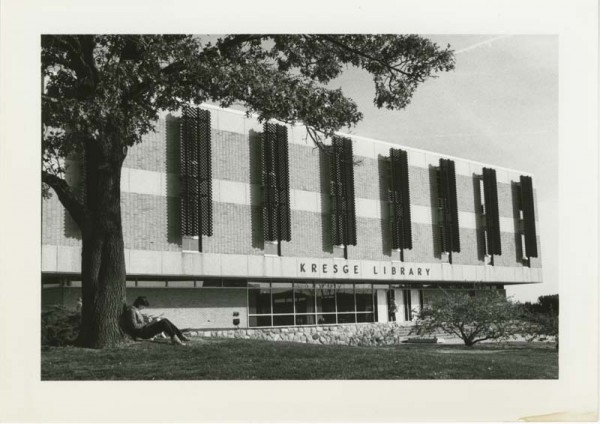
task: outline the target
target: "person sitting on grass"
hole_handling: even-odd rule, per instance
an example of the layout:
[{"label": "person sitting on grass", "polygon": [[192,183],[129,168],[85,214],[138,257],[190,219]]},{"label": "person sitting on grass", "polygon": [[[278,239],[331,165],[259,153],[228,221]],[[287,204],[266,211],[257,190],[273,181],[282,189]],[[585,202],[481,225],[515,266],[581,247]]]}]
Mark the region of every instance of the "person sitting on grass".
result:
[{"label": "person sitting on grass", "polygon": [[150,306],[146,296],[140,296],[135,299],[132,306],[128,307],[126,305],[122,323],[123,330],[135,340],[139,338],[142,339],[149,339],[163,332],[170,336],[173,344],[181,345],[185,345],[184,341],[190,341],[170,320],[164,318],[147,324],[141,312],[144,307]]}]

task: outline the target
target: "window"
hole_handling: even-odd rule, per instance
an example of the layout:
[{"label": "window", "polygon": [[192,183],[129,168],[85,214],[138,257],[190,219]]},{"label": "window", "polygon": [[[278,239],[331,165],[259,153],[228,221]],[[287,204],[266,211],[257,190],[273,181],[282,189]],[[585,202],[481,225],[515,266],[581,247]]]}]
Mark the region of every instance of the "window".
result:
[{"label": "window", "polygon": [[371,284],[355,284],[355,293],[357,317],[357,322],[374,322],[374,294],[373,289]]},{"label": "window", "polygon": [[246,280],[240,279],[224,279],[223,282],[223,287],[241,288],[246,287],[247,287],[247,283]]},{"label": "window", "polygon": [[271,292],[272,294],[272,306],[273,314],[278,314],[293,313],[294,312],[294,308],[293,287],[292,283],[273,283]]},{"label": "window", "polygon": [[295,325],[301,326],[302,325],[315,325],[315,316],[314,314],[310,314],[304,315],[296,314],[296,321]]},{"label": "window", "polygon": [[317,311],[321,313],[335,313],[336,311],[335,289],[335,285],[331,283],[323,283],[317,282],[315,296],[316,294]]},{"label": "window", "polygon": [[413,317],[412,312],[412,311],[411,290],[404,290],[403,293],[405,320],[406,321],[411,321]]},{"label": "window", "polygon": [[251,327],[259,327],[272,326],[271,316],[270,315],[268,316],[249,316],[249,320],[248,320],[250,328]]},{"label": "window", "polygon": [[[271,300],[270,283],[249,283],[248,296],[248,307],[249,315],[267,314],[271,314]],[[269,326],[270,324],[270,318],[269,320]],[[263,319],[261,322],[265,322]]]},{"label": "window", "polygon": [[277,326],[338,324],[362,322],[374,322],[373,288],[371,284],[343,284],[303,282],[299,283],[273,282],[248,282],[248,321],[250,327]]},{"label": "window", "polygon": [[316,306],[315,289],[313,283],[295,283],[295,313],[306,314],[304,313],[314,314]]},{"label": "window", "polygon": [[337,286],[336,293],[337,309],[338,313],[341,312],[354,312],[355,310],[354,288],[352,284],[341,284]]},{"label": "window", "polygon": [[164,280],[152,281],[154,280],[138,280],[137,285],[138,288],[166,288],[168,283]]},{"label": "window", "polygon": [[374,308],[373,299],[373,292],[371,284],[355,284],[356,296],[356,307],[357,311],[364,311],[373,312]]},{"label": "window", "polygon": [[290,314],[286,315],[274,315],[273,318],[273,326],[293,326],[294,324],[294,316],[293,314]]}]

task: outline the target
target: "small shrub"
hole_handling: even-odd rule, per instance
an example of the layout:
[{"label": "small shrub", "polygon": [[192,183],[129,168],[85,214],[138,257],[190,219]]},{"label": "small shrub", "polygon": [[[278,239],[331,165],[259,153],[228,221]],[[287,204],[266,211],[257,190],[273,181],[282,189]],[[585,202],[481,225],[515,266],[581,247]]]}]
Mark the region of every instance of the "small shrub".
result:
[{"label": "small shrub", "polygon": [[47,310],[42,312],[41,319],[41,340],[42,346],[65,346],[73,344],[78,335],[81,323],[81,313],[61,306],[56,305]]},{"label": "small shrub", "polygon": [[444,292],[444,296],[437,298],[429,305],[425,305],[418,314],[416,324],[412,332],[418,335],[433,334],[440,331],[458,336],[468,347],[486,340],[505,340],[516,337],[520,330],[518,323],[519,311],[518,306],[498,292],[489,290],[481,290],[472,296],[465,292]]},{"label": "small shrub", "polygon": [[558,295],[539,296],[537,303],[532,304],[528,302],[522,305],[521,330],[521,334],[529,341],[543,341],[554,340],[558,350],[559,338],[559,313]]},{"label": "small shrub", "polygon": [[558,321],[558,315],[556,314],[533,313],[525,311],[522,318],[521,325],[521,334],[528,342],[539,341],[555,341],[558,349],[559,338]]}]

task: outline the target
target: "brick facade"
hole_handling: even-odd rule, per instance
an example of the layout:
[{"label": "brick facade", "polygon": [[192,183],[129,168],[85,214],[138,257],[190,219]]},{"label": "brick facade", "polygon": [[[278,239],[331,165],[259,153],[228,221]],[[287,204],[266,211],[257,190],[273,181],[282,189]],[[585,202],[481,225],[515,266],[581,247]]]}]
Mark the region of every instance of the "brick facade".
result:
[{"label": "brick facade", "polygon": [[[213,202],[214,236],[203,238],[203,253],[262,257],[266,253],[263,239],[259,163],[260,126],[248,119],[228,116],[229,112],[213,110],[212,148]],[[130,148],[124,166],[122,189],[122,207],[125,248],[137,251],[181,253],[179,182],[179,130],[177,117],[168,116],[157,123],[156,132],[145,136],[143,142]],[[331,237],[331,227],[327,157],[309,142],[298,140],[296,128],[290,131],[290,186],[292,190],[292,240],[281,244],[281,257],[334,258]],[[362,141],[356,140],[355,186],[358,209],[362,214],[357,217],[357,246],[348,246],[348,259],[379,261],[398,260],[398,252],[392,252],[387,214],[387,162],[385,158],[388,147],[372,142],[374,147],[365,148]],[[416,263],[443,263],[437,239],[437,212],[430,206],[437,203],[435,184],[435,158],[431,160],[428,153],[409,151],[409,171],[411,204],[413,208],[413,250],[404,250],[404,261]],[[457,169],[464,169],[456,176],[458,211],[468,220],[460,223],[461,252],[452,254],[453,265],[483,266],[481,230],[476,227],[478,183],[474,176],[482,165],[457,160]],[[498,187],[499,216],[504,220],[502,236],[502,255],[495,257],[495,265],[520,268],[526,266],[522,262],[519,239],[515,235],[517,218],[515,186],[519,173],[501,170],[505,178],[499,178]],[[80,234],[56,197],[43,200],[43,246],[80,247]],[[541,268],[541,258],[533,258],[530,265],[534,268]],[[236,121],[226,129],[224,122]],[[473,168],[475,172],[463,172]]]}]

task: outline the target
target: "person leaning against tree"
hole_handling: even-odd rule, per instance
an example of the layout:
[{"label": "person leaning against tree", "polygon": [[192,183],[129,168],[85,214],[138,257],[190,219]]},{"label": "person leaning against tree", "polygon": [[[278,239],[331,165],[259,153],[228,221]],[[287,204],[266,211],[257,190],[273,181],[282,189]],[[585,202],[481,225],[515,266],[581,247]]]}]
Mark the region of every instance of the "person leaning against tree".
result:
[{"label": "person leaning against tree", "polygon": [[132,306],[126,306],[122,322],[122,326],[124,331],[136,340],[137,338],[144,339],[149,339],[163,332],[170,336],[173,344],[181,345],[185,345],[184,341],[190,341],[172,322],[167,319],[162,319],[147,324],[141,312],[143,308],[149,306],[149,302],[145,296],[140,296],[134,301]]}]

